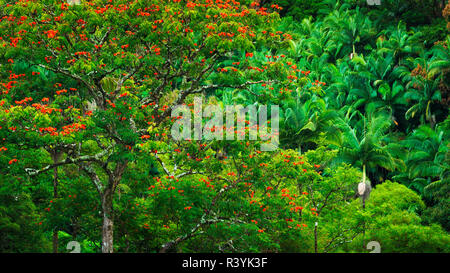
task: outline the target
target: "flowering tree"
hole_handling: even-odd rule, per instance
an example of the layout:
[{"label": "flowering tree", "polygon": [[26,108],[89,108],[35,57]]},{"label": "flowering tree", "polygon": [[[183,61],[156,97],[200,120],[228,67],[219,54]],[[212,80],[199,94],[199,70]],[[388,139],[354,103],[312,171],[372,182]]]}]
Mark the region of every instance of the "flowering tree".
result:
[{"label": "flowering tree", "polygon": [[[267,101],[277,102],[276,89],[289,90],[295,88],[298,68],[279,56],[272,61],[254,60],[252,52],[263,47],[281,47],[289,41],[291,35],[275,30],[279,17],[276,12],[262,8],[256,3],[229,1],[159,1],[86,1],[77,6],[61,1],[2,1],[0,28],[1,88],[0,114],[1,156],[13,169],[24,170],[31,178],[54,169],[55,198],[57,195],[57,167],[75,164],[82,173],[89,177],[100,198],[103,218],[102,252],[113,252],[113,197],[125,171],[144,153],[159,163],[159,168],[177,178],[194,174],[192,166],[183,167],[173,161],[177,158],[166,132],[175,119],[170,116],[172,108],[185,102],[192,95],[209,93],[217,89],[224,90],[246,89],[252,86],[263,86],[256,95]],[[52,163],[42,164],[26,158],[19,158],[22,150],[37,154],[45,150],[51,157]],[[163,143],[169,143],[165,152],[173,155],[157,156]],[[223,189],[216,192],[212,205],[222,196]],[[201,221],[207,223],[210,212],[206,211]],[[198,225],[191,230],[192,235],[202,225]],[[280,7],[273,5],[274,11]],[[188,145],[205,145],[196,143]]]}]

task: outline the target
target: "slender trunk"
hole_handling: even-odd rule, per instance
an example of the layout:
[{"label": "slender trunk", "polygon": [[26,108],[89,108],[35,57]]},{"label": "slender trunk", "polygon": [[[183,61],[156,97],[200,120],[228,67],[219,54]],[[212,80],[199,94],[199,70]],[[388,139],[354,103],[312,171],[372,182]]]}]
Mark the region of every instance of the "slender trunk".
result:
[{"label": "slender trunk", "polygon": [[361,182],[365,183],[366,179],[366,166],[367,165],[363,164],[363,181]]},{"label": "slender trunk", "polygon": [[315,253],[318,253],[318,233],[317,235],[318,222],[315,222],[314,233],[314,249]]},{"label": "slender trunk", "polygon": [[363,231],[362,246],[363,244],[362,248],[363,246],[363,252],[366,248],[365,239],[365,221],[363,224]]},{"label": "slender trunk", "polygon": [[429,116],[429,120],[430,128],[433,129],[435,127],[436,121],[435,115],[434,114]]},{"label": "slender trunk", "polygon": [[79,226],[78,219],[75,219],[73,223],[73,232],[72,236],[73,240],[76,240],[77,234],[78,236]]},{"label": "slender trunk", "polygon": [[53,230],[53,253],[58,253],[58,230]]},{"label": "slender trunk", "polygon": [[[364,185],[366,181],[366,166],[367,165],[363,164],[363,181]],[[365,198],[362,198],[363,205],[363,209],[365,209]]]},{"label": "slender trunk", "polygon": [[102,253],[113,253],[113,208],[112,189],[106,189],[102,196],[102,206],[103,216],[102,239]]},{"label": "slender trunk", "polygon": [[[302,190],[300,185],[298,182],[297,186],[298,192],[298,196],[302,196]],[[299,212],[299,216],[298,221],[301,222],[302,220],[302,209],[300,209]]]},{"label": "slender trunk", "polygon": [[[367,165],[363,164],[363,182],[365,185],[366,177],[366,166]],[[363,246],[363,250],[365,247],[365,221],[363,224],[363,241],[362,239]],[[363,203],[363,210],[365,210],[365,197],[364,195],[362,199]],[[367,188],[366,189],[367,191]]]},{"label": "slender trunk", "polygon": [[124,252],[127,253],[129,252],[130,243],[128,238],[127,234],[125,234],[125,238],[126,246]]},{"label": "slender trunk", "polygon": [[[53,199],[57,200],[58,196],[58,167],[54,167],[53,170]],[[53,244],[52,242],[53,248],[53,253],[58,253],[58,229],[56,226],[53,231]],[[54,164],[58,163],[59,159],[59,155],[60,154],[55,151],[53,151],[51,155]]]}]

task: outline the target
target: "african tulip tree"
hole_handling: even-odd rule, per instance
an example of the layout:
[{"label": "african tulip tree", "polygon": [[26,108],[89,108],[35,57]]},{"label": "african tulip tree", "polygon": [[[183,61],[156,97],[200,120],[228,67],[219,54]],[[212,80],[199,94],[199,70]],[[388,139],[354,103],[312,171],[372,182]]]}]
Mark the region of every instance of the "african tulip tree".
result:
[{"label": "african tulip tree", "polygon": [[[54,154],[53,162],[42,165],[19,158],[6,150],[0,156],[9,158],[8,165],[21,167],[31,178],[64,165],[72,164],[89,177],[99,195],[103,216],[102,252],[113,253],[113,202],[114,194],[128,167],[145,154],[160,164],[160,168],[178,178],[195,174],[192,166],[183,161],[177,164],[174,150],[166,150],[158,157],[160,144],[172,142],[167,133],[174,120],[171,116],[172,107],[182,104],[193,95],[209,93],[215,90],[231,91],[256,86],[265,87],[255,96],[265,101],[279,101],[278,90],[295,90],[300,70],[283,56],[267,60],[255,60],[252,53],[263,46],[271,48],[283,46],[292,37],[275,29],[280,18],[276,12],[261,7],[257,3],[216,0],[186,1],[143,1],[103,0],[85,1],[78,5],[69,5],[63,1],[12,1],[0,0],[0,76],[0,135],[0,146],[14,151],[44,148]],[[210,219],[208,210],[201,220],[186,236],[193,234]],[[164,250],[187,237],[181,236],[163,246]],[[223,194],[217,189],[211,203],[213,207]],[[27,73],[17,73],[18,65],[27,67]],[[35,85],[40,80],[48,84]],[[243,56],[239,61],[235,61],[237,56]],[[58,80],[48,83],[48,78]]]}]

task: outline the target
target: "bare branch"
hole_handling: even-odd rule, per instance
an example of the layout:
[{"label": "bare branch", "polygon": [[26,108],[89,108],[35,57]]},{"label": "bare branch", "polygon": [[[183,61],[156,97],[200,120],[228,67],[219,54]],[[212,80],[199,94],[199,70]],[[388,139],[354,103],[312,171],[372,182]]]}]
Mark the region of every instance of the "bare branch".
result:
[{"label": "bare branch", "polygon": [[96,161],[100,161],[101,158],[106,155],[110,153],[112,146],[108,147],[108,148],[97,154],[92,156],[87,156],[89,155],[79,157],[74,159],[69,157],[68,157],[63,161],[54,164],[50,164],[43,168],[39,170],[34,169],[30,168],[25,168],[25,170],[29,176],[35,176],[41,173],[43,173],[56,167],[69,164],[75,164],[85,162]]}]

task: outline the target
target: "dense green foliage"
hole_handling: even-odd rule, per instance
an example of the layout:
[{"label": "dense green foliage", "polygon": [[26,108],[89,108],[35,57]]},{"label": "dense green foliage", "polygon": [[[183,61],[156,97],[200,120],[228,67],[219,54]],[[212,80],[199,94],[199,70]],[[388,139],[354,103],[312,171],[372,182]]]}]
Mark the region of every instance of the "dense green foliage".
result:
[{"label": "dense green foliage", "polygon": [[[91,0],[73,6],[57,0],[31,1],[0,0],[0,252],[68,252],[67,245],[70,241],[80,242],[81,252],[368,252],[367,242],[380,242],[382,252],[449,252],[450,240],[450,156],[449,90],[450,86],[450,6],[447,1],[382,0],[380,6],[369,6],[366,1],[349,0],[337,1],[282,0],[278,1],[161,1]],[[174,140],[170,134],[172,125],[177,124],[178,116],[171,116],[172,109],[184,103],[194,113],[194,97],[202,95],[204,105],[280,106],[279,148],[274,151],[261,151],[262,140]],[[358,185],[361,181],[372,190],[369,197],[357,198]],[[249,132],[249,127],[240,128],[227,128],[237,134]],[[217,127],[206,130],[216,133]]]}]

